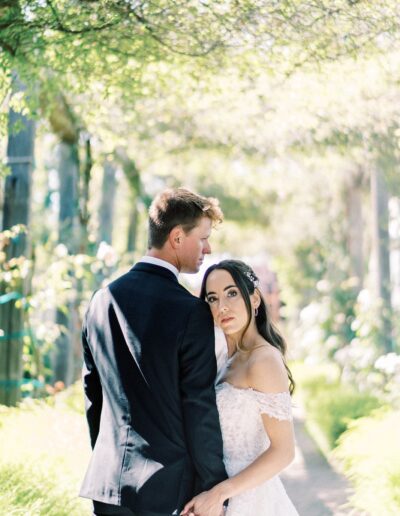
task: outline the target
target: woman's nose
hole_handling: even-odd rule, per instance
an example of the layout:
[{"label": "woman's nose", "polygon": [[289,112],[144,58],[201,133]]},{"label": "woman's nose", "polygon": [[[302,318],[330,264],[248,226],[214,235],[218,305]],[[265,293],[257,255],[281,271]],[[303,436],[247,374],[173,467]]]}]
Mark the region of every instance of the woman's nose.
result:
[{"label": "woman's nose", "polygon": [[220,312],[222,313],[226,311],[227,308],[225,300],[224,301],[223,299],[219,301],[219,307],[218,307]]}]

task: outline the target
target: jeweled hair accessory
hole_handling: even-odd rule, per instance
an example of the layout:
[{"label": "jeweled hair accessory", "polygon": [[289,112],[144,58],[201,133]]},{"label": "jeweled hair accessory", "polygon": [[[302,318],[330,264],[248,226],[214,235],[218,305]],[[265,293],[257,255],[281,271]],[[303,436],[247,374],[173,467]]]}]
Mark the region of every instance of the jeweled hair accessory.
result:
[{"label": "jeweled hair accessory", "polygon": [[259,280],[252,271],[248,271],[244,273],[253,284],[255,288],[259,286]]}]

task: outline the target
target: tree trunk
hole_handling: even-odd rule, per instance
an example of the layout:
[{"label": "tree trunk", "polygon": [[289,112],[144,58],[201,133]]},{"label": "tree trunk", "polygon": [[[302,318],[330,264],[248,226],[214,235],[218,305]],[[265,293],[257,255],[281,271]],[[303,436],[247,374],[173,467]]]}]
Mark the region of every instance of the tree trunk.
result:
[{"label": "tree trunk", "polygon": [[58,170],[59,176],[59,189],[60,199],[59,222],[59,236],[58,241],[67,247],[69,254],[75,254],[77,251],[77,225],[78,203],[79,158],[77,144],[64,143],[60,143],[58,148],[59,160],[59,166]]},{"label": "tree trunk", "polygon": [[140,172],[133,160],[128,157],[126,150],[122,148],[118,148],[116,154],[122,166],[123,171],[128,182],[130,190],[131,207],[130,211],[129,220],[127,244],[127,251],[133,253],[136,248],[136,244],[138,220],[138,203],[142,197],[142,187],[141,183]]},{"label": "tree trunk", "polygon": [[99,217],[99,230],[98,241],[99,243],[103,241],[112,246],[112,233],[114,221],[114,211],[116,188],[117,184],[116,177],[116,168],[115,163],[107,160],[104,163],[104,172],[102,186],[102,196]]},{"label": "tree trunk", "polygon": [[390,253],[389,246],[390,244],[388,226],[389,222],[388,203],[388,195],[386,183],[383,172],[375,166],[371,172],[371,189],[372,211],[373,220],[372,225],[373,274],[376,294],[381,301],[381,306],[379,311],[381,332],[381,344],[384,351],[389,352],[393,350],[392,335],[392,325],[391,321],[392,317],[390,276]]},{"label": "tree trunk", "polygon": [[131,205],[129,215],[128,237],[127,242],[127,251],[132,254],[136,249],[137,232],[138,224],[138,198],[131,195]]},{"label": "tree trunk", "polygon": [[[7,153],[8,165],[11,171],[5,182],[5,192],[3,226],[3,231],[17,224],[22,224],[28,227],[30,214],[31,179],[33,164],[35,126],[33,121],[22,115],[10,110],[9,119],[9,131]],[[15,300],[28,292],[29,286],[26,281],[20,279],[11,296],[3,297],[0,306],[0,327],[4,333],[0,338],[0,403],[11,406],[16,405],[20,398],[20,389],[23,371],[22,366],[22,338],[24,331],[23,311],[15,306]],[[22,233],[17,238],[12,240],[6,249],[7,259],[20,256],[30,257],[28,237]],[[23,128],[17,134],[13,134],[13,129],[15,124]],[[16,80],[16,85],[19,91],[23,90],[22,85]],[[2,285],[0,294],[4,294],[6,285]]]},{"label": "tree trunk", "polygon": [[[61,93],[50,99],[43,97],[42,102],[50,105],[49,119],[53,132],[59,136],[61,143],[59,149],[60,204],[59,225],[59,242],[66,246],[70,254],[85,253],[87,248],[86,213],[86,184],[83,179],[81,188],[78,147],[80,135],[80,124],[65,96]],[[57,309],[56,322],[61,325],[63,332],[57,340],[55,350],[53,354],[53,381],[62,381],[67,387],[75,378],[75,351],[80,334],[78,308],[77,309],[79,295],[77,285],[80,281],[74,277],[74,271],[70,270],[70,275],[75,299],[67,303],[62,309]],[[89,150],[90,157],[90,142],[88,141],[86,146]],[[87,168],[85,164],[84,175],[85,179]],[[84,225],[85,235],[82,229]]]},{"label": "tree trunk", "polygon": [[88,226],[90,218],[89,207],[89,188],[90,184],[92,167],[93,165],[90,135],[86,133],[85,138],[85,153],[84,166],[82,172],[82,176],[80,179],[79,208],[80,238],[79,253],[84,254],[92,254],[92,250],[89,244],[89,237]]},{"label": "tree trunk", "polygon": [[[59,222],[59,243],[64,244],[68,250],[68,254],[75,254],[77,250],[78,183],[79,177],[79,161],[77,144],[62,142],[59,146],[59,189],[60,199]],[[73,348],[71,344],[71,336],[73,332],[71,325],[71,306],[69,304],[62,309],[57,309],[56,316],[56,322],[62,327],[62,332],[57,340],[53,360],[53,372],[55,381],[61,381],[67,386],[71,384],[73,380]]]},{"label": "tree trunk", "polygon": [[350,272],[353,277],[357,277],[359,281],[357,289],[361,290],[363,284],[364,272],[364,257],[363,248],[364,244],[363,231],[364,226],[362,208],[362,199],[363,195],[362,182],[362,175],[360,174],[352,180],[347,192],[347,217],[348,227],[347,244],[350,260]]},{"label": "tree trunk", "polygon": [[[89,240],[89,232],[88,227],[90,218],[89,205],[89,190],[93,163],[92,156],[92,149],[90,135],[84,132],[84,158],[83,167],[81,167],[81,176],[79,180],[79,240],[78,253],[93,255],[97,243]],[[71,317],[70,322],[70,344],[72,348],[73,358],[73,369],[72,376],[74,381],[78,380],[81,375],[82,354],[81,339],[81,335],[82,321],[80,315],[80,306],[82,302],[83,288],[83,279],[73,276],[73,284],[75,292],[75,297],[70,310]]]}]

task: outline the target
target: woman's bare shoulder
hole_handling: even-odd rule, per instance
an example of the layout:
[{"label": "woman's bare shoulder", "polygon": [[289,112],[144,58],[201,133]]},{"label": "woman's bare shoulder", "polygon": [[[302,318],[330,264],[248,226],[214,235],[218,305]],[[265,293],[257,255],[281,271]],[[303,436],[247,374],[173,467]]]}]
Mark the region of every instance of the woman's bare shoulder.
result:
[{"label": "woman's bare shoulder", "polygon": [[247,375],[247,380],[250,387],[261,392],[284,392],[288,390],[288,377],[281,351],[270,344],[266,343],[260,346],[252,352],[248,362]]}]

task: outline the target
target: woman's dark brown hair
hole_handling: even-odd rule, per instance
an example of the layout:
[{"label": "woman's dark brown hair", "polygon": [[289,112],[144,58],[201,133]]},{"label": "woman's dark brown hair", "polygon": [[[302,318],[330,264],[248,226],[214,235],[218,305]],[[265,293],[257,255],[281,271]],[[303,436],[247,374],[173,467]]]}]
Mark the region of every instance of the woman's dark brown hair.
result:
[{"label": "woman's dark brown hair", "polygon": [[[207,269],[204,276],[200,293],[200,297],[205,300],[207,296],[206,289],[206,285],[207,279],[210,273],[215,270],[225,270],[231,275],[244,300],[248,315],[248,320],[246,325],[242,332],[241,338],[237,344],[237,350],[244,353],[253,351],[244,346],[243,337],[250,324],[252,316],[252,307],[250,297],[255,291],[257,287],[258,279],[251,267],[239,260],[223,260],[217,264],[213,265]],[[261,301],[255,319],[258,332],[265,340],[281,352],[289,380],[289,391],[291,395],[295,387],[295,383],[291,372],[285,361],[285,355],[287,346],[284,339],[278,330],[271,321],[266,304],[260,292],[259,292]]]}]

